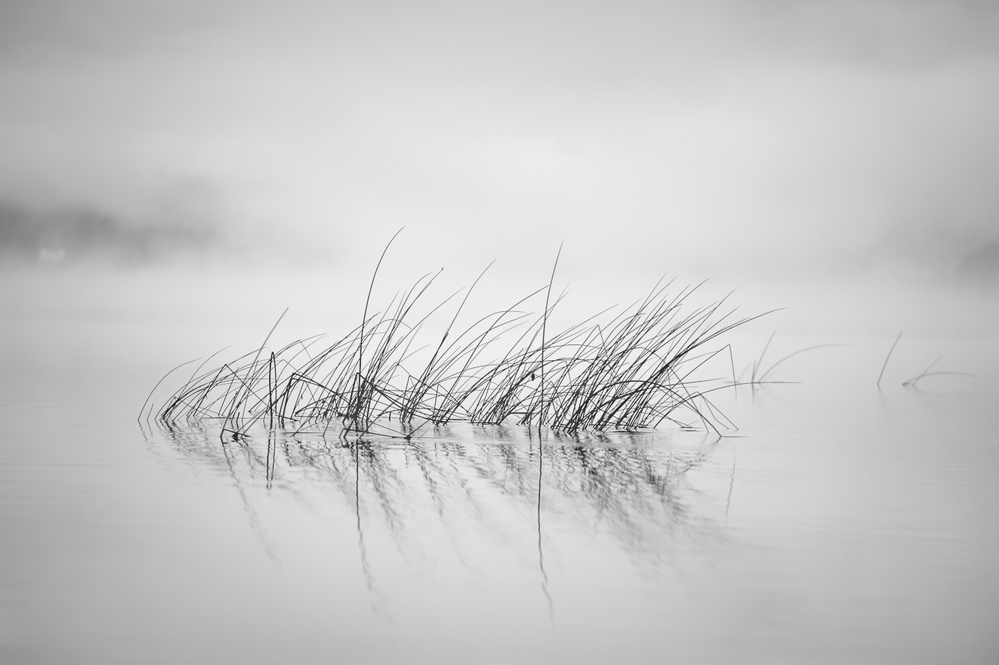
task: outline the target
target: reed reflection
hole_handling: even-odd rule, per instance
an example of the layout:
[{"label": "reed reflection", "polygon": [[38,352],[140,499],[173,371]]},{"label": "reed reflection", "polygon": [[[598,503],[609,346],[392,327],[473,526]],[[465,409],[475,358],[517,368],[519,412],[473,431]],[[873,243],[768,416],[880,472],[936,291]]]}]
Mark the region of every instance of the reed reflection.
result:
[{"label": "reed reflection", "polygon": [[371,548],[384,548],[387,541],[406,562],[446,549],[474,575],[483,546],[491,553],[524,563],[533,556],[550,617],[555,615],[553,576],[560,576],[559,561],[548,556],[550,546],[562,551],[596,539],[640,565],[660,565],[677,545],[718,538],[719,525],[697,512],[684,497],[685,475],[709,459],[714,444],[700,435],[682,431],[679,442],[668,433],[563,435],[545,434],[543,442],[528,427],[439,427],[420,440],[350,440],[273,431],[220,444],[217,430],[166,430],[152,442],[159,455],[203,469],[208,467],[235,486],[255,532],[265,534],[253,505],[280,493],[305,504],[328,505],[330,497],[354,515],[359,554],[373,609],[377,611],[379,554]]}]

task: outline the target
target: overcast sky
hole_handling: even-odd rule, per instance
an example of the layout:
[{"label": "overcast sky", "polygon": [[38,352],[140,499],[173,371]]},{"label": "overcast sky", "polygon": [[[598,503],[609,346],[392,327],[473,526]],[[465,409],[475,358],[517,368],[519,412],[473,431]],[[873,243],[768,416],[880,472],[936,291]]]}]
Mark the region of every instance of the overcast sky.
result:
[{"label": "overcast sky", "polygon": [[919,239],[988,240],[999,221],[999,3],[963,1],[516,2],[283,2],[79,0],[0,0],[0,200],[34,208],[86,206],[141,223],[175,220],[217,223],[246,239],[283,237],[334,257],[370,256],[403,224],[410,249],[444,248],[480,260],[550,257],[564,238],[568,253],[586,262],[604,256],[661,271],[676,262],[707,272],[722,266],[799,265]]}]

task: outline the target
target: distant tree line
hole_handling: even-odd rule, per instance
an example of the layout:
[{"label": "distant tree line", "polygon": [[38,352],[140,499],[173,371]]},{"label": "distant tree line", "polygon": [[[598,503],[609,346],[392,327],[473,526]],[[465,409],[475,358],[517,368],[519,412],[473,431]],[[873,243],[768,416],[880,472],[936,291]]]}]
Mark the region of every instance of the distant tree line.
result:
[{"label": "distant tree line", "polygon": [[181,222],[153,224],[130,223],[92,209],[78,208],[55,211],[38,212],[0,201],[0,262],[36,262],[41,263],[95,261],[138,263],[151,262],[179,254],[202,253],[217,242],[217,234],[213,228]]}]

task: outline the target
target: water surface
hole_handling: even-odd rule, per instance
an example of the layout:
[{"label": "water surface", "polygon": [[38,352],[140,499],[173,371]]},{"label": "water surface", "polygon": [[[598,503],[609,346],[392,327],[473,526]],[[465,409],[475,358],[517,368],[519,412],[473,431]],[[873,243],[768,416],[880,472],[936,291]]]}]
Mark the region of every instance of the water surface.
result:
[{"label": "water surface", "polygon": [[[739,427],[723,436],[674,428],[652,433],[571,436],[462,425],[426,430],[419,440],[347,442],[317,434],[261,431],[246,441],[223,443],[211,427],[170,432],[135,420],[149,390],[166,370],[220,339],[260,336],[264,329],[140,315],[21,314],[4,321],[0,413],[0,653],[6,663],[324,662],[780,662],[988,662],[999,653],[993,626],[999,610],[999,453],[995,447],[999,374],[991,337],[908,335],[890,365],[880,390],[874,384],[892,337],[776,338],[786,352],[815,343],[849,343],[804,354],[783,366],[775,377],[796,382],[721,393],[717,403]],[[973,372],[977,377],[941,376],[901,386],[942,353],[941,368]],[[743,346],[755,353],[762,340],[753,337]]]}]

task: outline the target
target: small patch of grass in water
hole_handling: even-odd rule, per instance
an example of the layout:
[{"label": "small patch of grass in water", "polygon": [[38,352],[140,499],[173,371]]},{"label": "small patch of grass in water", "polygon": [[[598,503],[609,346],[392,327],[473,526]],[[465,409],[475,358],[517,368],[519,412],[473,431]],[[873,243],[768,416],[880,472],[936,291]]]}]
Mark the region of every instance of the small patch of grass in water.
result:
[{"label": "small patch of grass in water", "polygon": [[[391,240],[376,265],[359,326],[333,342],[320,347],[321,335],[297,340],[273,351],[267,346],[280,318],[259,348],[205,372],[205,368],[218,352],[201,363],[188,380],[156,409],[147,401],[141,414],[172,430],[210,419],[221,423],[221,437],[241,438],[256,426],[307,431],[339,430],[339,437],[370,435],[412,438],[422,427],[462,420],[478,425],[498,425],[508,422],[560,432],[650,429],[669,421],[688,426],[677,419],[683,411],[716,433],[727,422],[710,400],[711,394],[736,382],[718,378],[698,379],[694,375],[728,346],[712,351],[710,345],[730,330],[766,314],[737,318],[725,299],[697,307],[690,303],[699,286],[671,291],[672,282],[658,282],[646,297],[615,315],[608,309],[567,328],[553,329],[550,316],[566,294],[551,298],[557,258],[548,284],[508,306],[459,329],[458,318],[485,270],[468,289],[436,344],[422,345],[420,335],[429,318],[455,298],[460,290],[418,317],[414,312],[440,273],[425,274],[376,313],[371,306],[373,287]],[[519,308],[544,292],[546,305],[540,316],[523,312]],[[427,360],[420,362],[419,351],[433,348]],[[759,376],[761,381],[790,355]]]}]

